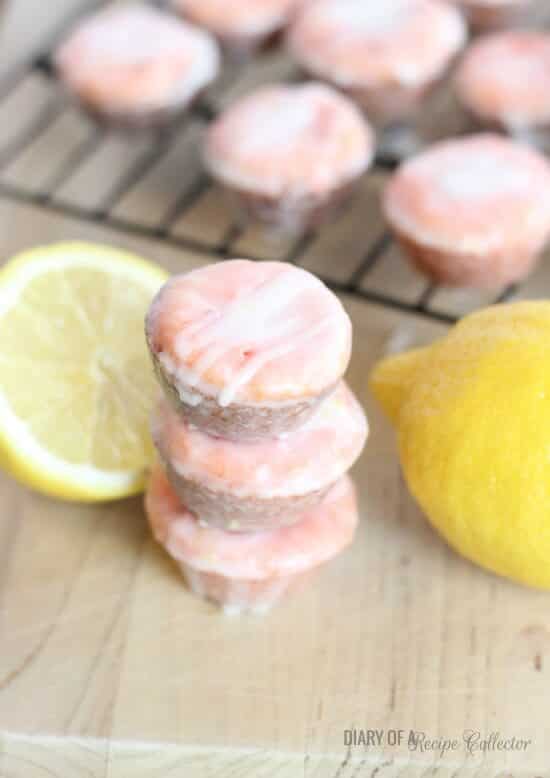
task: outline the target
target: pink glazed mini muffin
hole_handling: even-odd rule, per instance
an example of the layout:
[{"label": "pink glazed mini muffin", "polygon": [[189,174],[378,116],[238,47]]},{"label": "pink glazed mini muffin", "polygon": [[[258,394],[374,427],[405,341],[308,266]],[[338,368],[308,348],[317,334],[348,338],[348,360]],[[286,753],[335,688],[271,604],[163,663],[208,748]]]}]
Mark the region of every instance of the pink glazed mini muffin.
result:
[{"label": "pink glazed mini muffin", "polygon": [[170,279],[161,289],[153,301],[146,319],[146,337],[160,381],[175,407],[189,423],[208,433],[238,441],[254,441],[292,431],[305,422],[323,398],[333,391],[347,368],[351,350],[351,322],[338,299],[323,283],[310,273],[287,263],[233,260],[210,265]]},{"label": "pink glazed mini muffin", "polygon": [[363,410],[345,383],[341,382],[337,389],[324,401],[306,423],[290,435],[255,443],[237,443],[205,434],[181,419],[166,401],[162,402],[153,421],[153,437],[170,482],[181,501],[199,520],[227,531],[244,532],[275,528],[296,522],[304,511],[314,507],[355,462],[363,449],[367,436],[367,424]]},{"label": "pink glazed mini muffin", "polygon": [[227,0],[173,0],[173,5],[176,10],[191,21],[205,28],[215,35],[230,53],[243,54],[256,50],[282,30],[289,20],[301,0],[240,0],[228,6]]},{"label": "pink glazed mini muffin", "polygon": [[78,97],[83,107],[93,115],[125,127],[141,127],[161,124],[188,107],[201,91],[216,78],[219,67],[219,54],[216,42],[210,35],[167,14],[145,5],[124,4],[111,6],[88,17],[75,28],[57,50],[54,57],[54,63],[60,78],[71,93]]},{"label": "pink glazed mini muffin", "polygon": [[462,9],[473,31],[478,32],[487,32],[515,26],[528,20],[529,14],[535,7],[537,0],[453,0]]},{"label": "pink glazed mini muffin", "polygon": [[416,111],[424,95],[442,76],[467,39],[465,25],[457,9],[438,0],[318,0],[305,4],[290,28],[288,40],[290,50],[297,62],[314,77],[326,80],[350,95],[365,109],[369,118],[380,124],[387,124],[407,118]]},{"label": "pink glazed mini muffin", "polygon": [[263,88],[239,100],[225,111],[212,125],[207,135],[204,150],[205,164],[212,175],[229,191],[244,214],[284,231],[303,231],[325,222],[352,192],[359,178],[369,167],[373,154],[373,135],[367,123],[353,104],[346,98],[325,85],[312,83],[304,85],[275,85]]},{"label": "pink glazed mini muffin", "polygon": [[298,524],[272,531],[235,534],[202,525],[178,500],[161,468],[157,467],[153,472],[145,499],[145,507],[154,536],[179,565],[190,589],[196,594],[218,603],[228,612],[263,611],[268,609],[320,565],[336,556],[352,542],[358,521],[355,489],[349,477],[342,478],[329,492],[317,507],[304,513]]},{"label": "pink glazed mini muffin", "polygon": [[384,195],[384,210],[388,221],[405,252],[417,268],[435,282],[442,284],[499,288],[519,280],[527,274],[550,236],[550,165],[543,156],[528,147],[498,135],[480,134],[461,139],[442,142],[403,164],[390,180]]},{"label": "pink glazed mini muffin", "polygon": [[483,124],[497,126],[515,134],[546,129],[550,128],[550,34],[530,31],[511,31],[481,38],[467,52],[456,74],[455,86],[459,100],[474,118]]}]

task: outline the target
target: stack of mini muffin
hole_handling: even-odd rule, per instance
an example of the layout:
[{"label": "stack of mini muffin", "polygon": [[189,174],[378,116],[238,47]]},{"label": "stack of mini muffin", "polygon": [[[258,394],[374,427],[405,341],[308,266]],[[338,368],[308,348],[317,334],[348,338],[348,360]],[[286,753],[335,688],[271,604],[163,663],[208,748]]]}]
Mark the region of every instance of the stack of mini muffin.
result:
[{"label": "stack of mini muffin", "polygon": [[351,353],[351,322],[337,298],[314,276],[287,263],[234,260],[210,265],[169,280],[154,299],[146,320],[146,337],[164,393],[153,419],[153,438],[161,460],[152,474],[145,505],[155,537],[180,565],[191,590],[220,604],[227,610],[263,610],[313,569],[337,554],[351,542],[358,521],[354,488],[346,473],[362,451],[368,432],[364,411],[342,379]]}]

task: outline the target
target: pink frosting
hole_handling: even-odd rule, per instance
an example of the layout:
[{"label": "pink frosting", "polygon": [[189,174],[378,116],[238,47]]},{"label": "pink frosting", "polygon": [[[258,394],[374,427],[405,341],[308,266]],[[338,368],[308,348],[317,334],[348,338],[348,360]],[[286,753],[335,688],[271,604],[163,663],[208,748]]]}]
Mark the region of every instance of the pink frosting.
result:
[{"label": "pink frosting", "polygon": [[351,323],[339,300],[311,273],[286,263],[234,260],[210,265],[173,278],[162,288],[152,303],[148,318],[151,346],[187,402],[194,402],[193,390],[215,397],[222,406],[234,402],[257,403],[294,401],[306,397],[315,397],[338,381],[347,367],[351,348]]},{"label": "pink frosting", "polygon": [[345,183],[364,172],[370,164],[373,153],[373,135],[365,120],[356,107],[346,98],[325,85],[311,83],[304,86],[276,85],[262,88],[237,101],[212,125],[207,135],[204,154],[206,164],[215,175],[234,187],[278,197],[293,198],[309,193],[324,194]]},{"label": "pink frosting", "polygon": [[512,31],[483,38],[471,46],[466,54],[456,75],[456,86],[460,99],[481,118],[500,121],[512,127],[550,122],[550,34],[525,31]]},{"label": "pink frosting", "polygon": [[242,0],[232,3],[229,12],[227,0],[174,0],[174,7],[192,20],[219,35],[243,36],[269,34],[275,31],[284,25],[294,10],[302,0]]},{"label": "pink frosting", "polygon": [[435,0],[317,0],[305,4],[290,30],[289,45],[296,58],[317,75],[321,75],[342,86],[378,86],[395,82],[407,85],[421,84],[437,76],[465,43],[466,32],[464,23],[457,9]]},{"label": "pink frosting", "polygon": [[278,530],[236,534],[201,525],[178,501],[161,468],[157,466],[153,472],[145,500],[146,511],[155,537],[175,559],[203,572],[210,572],[234,578],[255,580],[304,572],[335,556],[352,541],[358,520],[355,490],[351,481],[347,476],[337,482],[319,506],[305,514],[299,523]]},{"label": "pink frosting", "polygon": [[189,99],[216,76],[219,64],[218,46],[208,33],[148,6],[128,4],[110,7],[84,19],[60,46],[55,55],[55,64],[65,82],[77,93],[92,103],[103,106],[132,110],[159,108]]},{"label": "pink frosting", "polygon": [[517,243],[543,241],[550,231],[550,165],[542,155],[519,143],[497,135],[481,134],[466,138],[439,143],[402,165],[390,181],[384,195],[384,208],[390,222],[396,228],[428,245],[467,251],[482,251],[496,249],[513,249]]},{"label": "pink frosting", "polygon": [[228,491],[241,497],[257,497],[261,498],[297,496],[321,489],[339,479],[353,464],[363,449],[367,435],[367,426],[364,412],[349,388],[342,382],[332,395],[325,400],[311,418],[291,435],[257,443],[237,443],[207,435],[189,425],[164,401],[160,404],[153,426],[153,434],[162,456],[182,476],[216,490]]}]

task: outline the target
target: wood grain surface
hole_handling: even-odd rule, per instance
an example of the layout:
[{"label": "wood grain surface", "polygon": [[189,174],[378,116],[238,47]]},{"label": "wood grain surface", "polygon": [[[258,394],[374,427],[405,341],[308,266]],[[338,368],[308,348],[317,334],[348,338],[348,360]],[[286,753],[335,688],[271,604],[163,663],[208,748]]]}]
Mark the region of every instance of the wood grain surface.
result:
[{"label": "wood grain surface", "polygon": [[[550,595],[512,585],[485,573],[452,553],[429,527],[402,483],[393,434],[367,392],[368,372],[397,328],[420,343],[444,333],[443,325],[342,296],[354,324],[354,352],[348,380],[368,412],[371,430],[367,450],[353,472],[360,492],[361,522],[356,544],[321,573],[313,585],[265,617],[229,618],[187,593],[173,564],[149,536],[140,498],[99,506],[67,505],[31,493],[0,476],[0,777],[5,778],[145,778],[151,776],[194,778],[543,778],[550,776]],[[73,174],[55,186],[53,202],[31,204],[0,198],[0,260],[33,244],[77,238],[109,243],[139,251],[174,272],[196,267],[210,259],[204,241],[221,246],[232,229],[220,191],[208,187],[180,218],[177,206],[185,195],[173,170],[176,160],[194,175],[195,160],[186,135],[158,159],[147,138],[124,143],[117,137],[104,138]],[[340,282],[362,262],[365,247],[383,237],[377,197],[385,176],[379,172],[365,182],[354,205],[334,225],[309,242],[300,260],[306,267]],[[80,154],[83,144],[93,143],[94,128],[73,107],[54,115],[50,137],[3,167],[2,181],[37,192],[56,183],[63,158]],[[48,4],[28,0],[10,8],[3,34],[5,57],[21,57],[40,40],[34,28],[51,28],[79,3],[68,0]],[[383,246],[384,261],[364,270],[361,282],[385,295],[390,289],[407,303],[427,289],[392,245]],[[453,753],[411,749],[408,738],[411,729],[432,738],[462,739],[465,730],[530,740],[526,751],[468,752],[462,741]],[[49,82],[30,75],[15,106],[0,105],[0,154],[19,138],[36,107],[52,99]],[[281,256],[293,247],[252,227],[239,234],[227,250],[269,258]],[[149,221],[153,214],[171,233],[202,244],[196,251],[122,230],[126,220]],[[460,313],[486,303],[483,297],[436,289],[429,305]],[[61,212],[58,204],[75,204],[91,213],[112,201],[120,229]],[[550,266],[547,258],[517,296],[545,296],[550,288]],[[355,728],[381,731],[381,743],[367,747],[346,745],[343,732]],[[122,181],[138,163],[144,172],[126,197],[117,200],[112,169]],[[200,136],[200,122],[191,129]]]}]

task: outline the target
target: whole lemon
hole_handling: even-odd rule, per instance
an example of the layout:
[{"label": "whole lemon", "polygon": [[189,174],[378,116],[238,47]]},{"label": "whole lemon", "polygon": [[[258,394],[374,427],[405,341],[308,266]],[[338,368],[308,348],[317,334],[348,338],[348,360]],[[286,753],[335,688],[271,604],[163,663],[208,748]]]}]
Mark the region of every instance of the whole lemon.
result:
[{"label": "whole lemon", "polygon": [[459,553],[493,572],[531,586],[550,589],[550,302],[536,301],[491,307],[466,317],[433,345],[384,359],[373,370],[370,387],[397,429],[400,457],[408,487],[433,525]]}]

